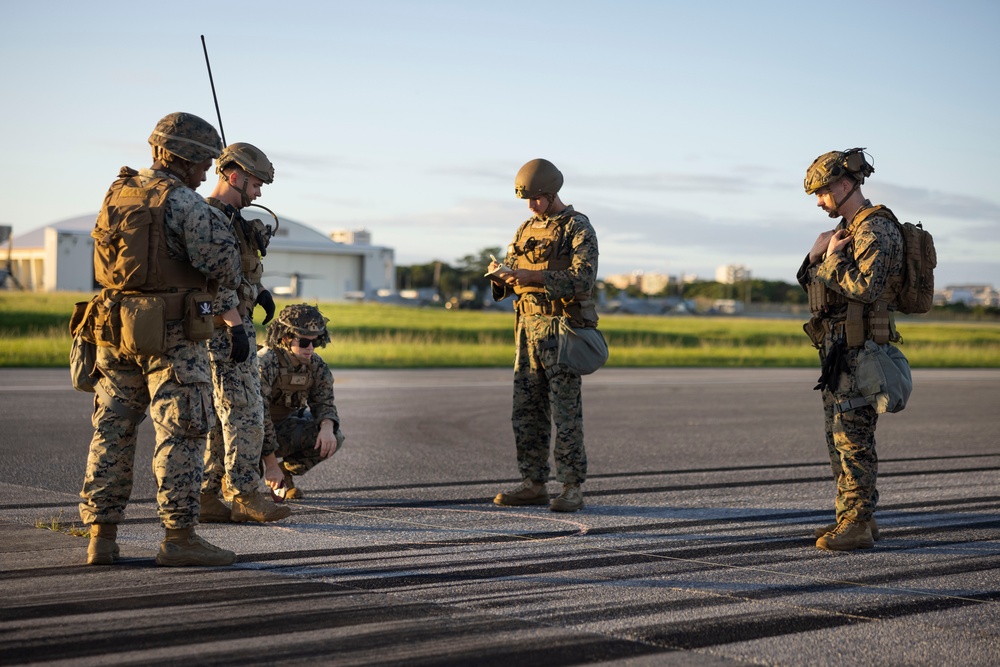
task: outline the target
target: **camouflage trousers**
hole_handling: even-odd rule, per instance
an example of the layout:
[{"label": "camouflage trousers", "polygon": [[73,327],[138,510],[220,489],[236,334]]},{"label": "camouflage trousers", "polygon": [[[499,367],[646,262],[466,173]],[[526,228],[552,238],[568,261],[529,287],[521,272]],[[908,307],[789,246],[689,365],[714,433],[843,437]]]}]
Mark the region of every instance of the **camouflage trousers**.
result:
[{"label": "camouflage trousers", "polygon": [[[275,453],[281,459],[284,466],[291,474],[298,476],[302,475],[324,460],[320,455],[320,450],[315,446],[320,429],[320,425],[307,407],[293,413],[283,420],[274,424],[278,447]],[[346,438],[338,427],[335,431],[338,452]]]},{"label": "camouflage trousers", "polygon": [[204,459],[204,476],[202,492],[215,495],[220,493],[223,475],[228,475],[230,484],[237,494],[250,494],[259,489],[260,483],[259,465],[264,436],[263,399],[261,395],[260,375],[256,352],[256,333],[251,319],[244,317],[244,325],[249,337],[251,354],[247,360],[237,363],[230,360],[231,346],[230,336],[224,328],[216,331],[209,345],[211,360],[215,408],[218,418],[216,425],[209,434]]},{"label": "camouflage trousers", "polygon": [[[97,366],[103,376],[98,382],[116,403],[140,415],[148,408],[154,431],[153,473],[157,483],[157,501],[159,517],[165,528],[178,529],[196,525],[199,513],[203,458],[206,436],[215,423],[211,392],[208,352],[204,343],[186,340],[180,322],[167,322],[165,354],[153,356],[132,356],[121,354],[114,348],[98,347]],[[121,414],[96,395],[92,420],[94,432],[90,447],[79,509],[83,523],[121,523],[133,488],[133,469],[137,435],[137,419]]]},{"label": "camouflage trousers", "polygon": [[544,482],[550,476],[549,453],[553,422],[556,428],[553,449],[557,480],[563,483],[582,483],[586,480],[587,462],[584,443],[582,399],[582,381],[580,376],[560,370],[551,375],[546,374],[546,368],[556,368],[557,349],[544,345],[554,338],[553,318],[545,315],[520,315],[516,332],[517,349],[514,368],[512,419],[520,477]]},{"label": "camouflage trousers", "polygon": [[[840,375],[834,391],[823,389],[822,396],[825,419],[825,433],[829,457],[837,491],[835,507],[837,520],[869,521],[877,506],[879,494],[876,487],[878,467],[875,437],[878,414],[868,405],[838,414],[835,408],[836,403],[860,396],[855,377],[859,348],[847,348],[846,355],[847,371]],[[825,348],[829,350],[829,340]]]}]

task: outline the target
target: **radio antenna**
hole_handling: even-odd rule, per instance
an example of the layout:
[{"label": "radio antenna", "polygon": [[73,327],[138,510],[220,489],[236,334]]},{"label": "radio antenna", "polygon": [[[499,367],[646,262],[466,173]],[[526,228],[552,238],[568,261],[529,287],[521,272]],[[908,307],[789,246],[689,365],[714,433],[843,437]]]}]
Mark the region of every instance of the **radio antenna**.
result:
[{"label": "radio antenna", "polygon": [[206,43],[204,35],[201,35],[201,39],[211,86],[213,98],[219,124],[219,129],[222,140],[224,146],[227,145],[224,132],[218,100],[215,87]]}]

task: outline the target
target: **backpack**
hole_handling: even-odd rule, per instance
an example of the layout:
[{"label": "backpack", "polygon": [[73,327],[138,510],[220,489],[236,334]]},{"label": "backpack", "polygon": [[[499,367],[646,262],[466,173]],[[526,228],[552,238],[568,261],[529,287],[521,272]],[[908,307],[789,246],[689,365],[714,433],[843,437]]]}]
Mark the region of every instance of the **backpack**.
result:
[{"label": "backpack", "polygon": [[929,312],[933,304],[934,286],[934,278],[933,273],[937,263],[936,249],[931,234],[924,230],[921,223],[900,222],[889,208],[880,205],[871,208],[864,214],[865,218],[876,213],[882,213],[894,221],[900,231],[904,242],[904,267],[901,286],[896,303],[898,311],[904,314],[920,314]]}]

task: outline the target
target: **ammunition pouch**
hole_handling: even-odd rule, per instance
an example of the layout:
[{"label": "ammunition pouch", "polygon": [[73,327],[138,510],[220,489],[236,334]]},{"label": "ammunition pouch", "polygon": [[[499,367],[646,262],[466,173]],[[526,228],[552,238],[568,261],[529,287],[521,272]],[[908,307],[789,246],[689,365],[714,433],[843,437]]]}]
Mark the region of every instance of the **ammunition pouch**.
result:
[{"label": "ammunition pouch", "polygon": [[862,347],[866,339],[864,321],[864,303],[857,301],[848,301],[847,312],[845,323],[845,338],[848,347],[855,348]]},{"label": "ammunition pouch", "polygon": [[141,294],[123,296],[118,303],[119,318],[121,323],[119,349],[122,353],[132,355],[161,355],[165,350],[166,331],[165,300],[157,296]]},{"label": "ammunition pouch", "polygon": [[888,309],[888,303],[884,301],[878,300],[870,307],[867,319],[867,338],[873,341],[878,345],[884,345],[890,342],[893,338],[893,315]]},{"label": "ammunition pouch", "polygon": [[807,291],[810,311],[814,315],[824,312],[830,307],[840,305],[847,303],[847,299],[841,294],[830,289],[823,283],[817,280],[813,280],[807,284],[806,291]]}]

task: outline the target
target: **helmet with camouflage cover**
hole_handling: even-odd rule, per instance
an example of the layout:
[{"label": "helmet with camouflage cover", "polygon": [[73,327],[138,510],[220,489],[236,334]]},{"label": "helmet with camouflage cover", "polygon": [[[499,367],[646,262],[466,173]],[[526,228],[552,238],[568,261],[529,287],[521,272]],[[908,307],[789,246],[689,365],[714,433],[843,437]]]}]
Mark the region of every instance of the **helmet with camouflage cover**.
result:
[{"label": "helmet with camouflage cover", "polygon": [[845,176],[853,178],[857,184],[863,184],[866,177],[874,173],[874,167],[865,160],[864,148],[853,148],[843,151],[833,151],[824,154],[815,159],[808,169],[804,181],[804,186],[806,194],[812,195],[818,190],[831,184]]},{"label": "helmet with camouflage cover", "polygon": [[259,149],[249,143],[238,142],[226,146],[217,160],[216,172],[220,174],[228,166],[234,163],[253,176],[257,177],[267,184],[272,183],[274,178],[274,167],[265,154]]},{"label": "helmet with camouflage cover", "polygon": [[522,166],[515,177],[515,193],[518,198],[525,199],[531,199],[545,195],[553,195],[559,192],[563,184],[563,176],[553,163],[544,159],[534,159]]},{"label": "helmet with camouflage cover", "polygon": [[159,159],[171,156],[185,160],[191,163],[200,163],[210,158],[218,157],[223,147],[221,137],[214,127],[202,118],[189,113],[175,112],[163,117],[157,124],[148,140],[153,149],[154,158]]},{"label": "helmet with camouflage cover", "polygon": [[305,303],[288,305],[280,312],[275,320],[269,324],[267,335],[267,345],[272,348],[276,348],[282,345],[283,339],[287,336],[316,336],[315,347],[323,347],[331,341],[326,326],[329,321],[316,307]]}]

